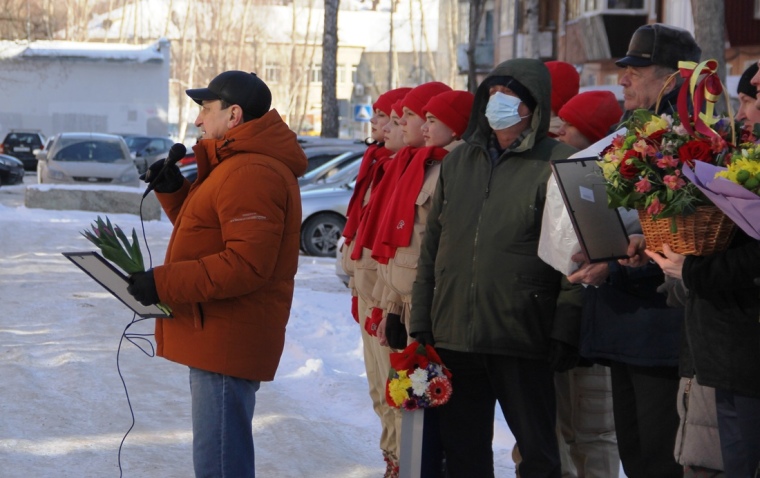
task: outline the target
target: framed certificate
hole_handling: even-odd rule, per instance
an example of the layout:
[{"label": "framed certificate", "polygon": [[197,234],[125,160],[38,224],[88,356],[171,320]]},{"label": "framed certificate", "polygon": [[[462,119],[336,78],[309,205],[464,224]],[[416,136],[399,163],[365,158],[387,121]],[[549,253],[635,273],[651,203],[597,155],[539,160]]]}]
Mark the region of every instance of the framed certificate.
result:
[{"label": "framed certificate", "polygon": [[628,235],[617,209],[609,208],[604,178],[595,156],[571,159],[549,161],[586,260],[591,263],[615,260],[628,257],[627,250],[629,244]]},{"label": "framed certificate", "polygon": [[136,300],[127,290],[129,283],[129,278],[96,252],[89,251],[87,252],[65,252],[62,254],[71,261],[78,267],[138,315],[144,318],[170,318],[171,316],[164,313],[160,308],[155,305],[145,306]]}]

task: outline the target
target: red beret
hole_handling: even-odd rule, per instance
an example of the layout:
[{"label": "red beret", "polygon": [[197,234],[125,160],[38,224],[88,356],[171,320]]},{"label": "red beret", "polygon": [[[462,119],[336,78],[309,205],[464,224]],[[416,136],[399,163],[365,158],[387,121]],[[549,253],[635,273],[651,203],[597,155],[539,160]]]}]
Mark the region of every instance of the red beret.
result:
[{"label": "red beret", "polygon": [[558,116],[564,121],[577,128],[591,143],[595,143],[608,134],[610,128],[619,121],[623,113],[613,93],[609,91],[599,90],[579,94],[569,100],[560,110]]},{"label": "red beret", "polygon": [[373,105],[373,111],[379,110],[389,116],[390,116],[393,103],[402,99],[413,88],[407,87],[401,87],[385,92],[379,96]]},{"label": "red beret", "polygon": [[423,108],[423,113],[429,113],[436,117],[453,131],[457,137],[461,137],[467,127],[474,99],[474,95],[468,91],[454,90],[441,93],[431,98]]},{"label": "red beret", "polygon": [[406,95],[402,101],[402,107],[407,107],[419,116],[424,116],[423,108],[428,101],[434,96],[445,91],[451,91],[451,88],[443,83],[439,82],[429,82],[420,85],[414,88]]},{"label": "red beret", "polygon": [[580,76],[575,67],[570,63],[559,61],[549,61],[544,64],[549,70],[551,77],[551,108],[553,113],[558,115],[560,108],[570,99],[579,93]]}]

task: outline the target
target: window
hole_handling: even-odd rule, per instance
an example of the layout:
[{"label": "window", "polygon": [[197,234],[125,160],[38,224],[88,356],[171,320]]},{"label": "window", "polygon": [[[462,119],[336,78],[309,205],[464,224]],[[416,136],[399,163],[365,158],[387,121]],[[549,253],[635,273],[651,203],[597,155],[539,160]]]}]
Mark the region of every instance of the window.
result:
[{"label": "window", "polygon": [[316,83],[321,83],[322,81],[322,65],[320,64],[314,64],[311,70],[310,81]]},{"label": "window", "polygon": [[336,81],[338,84],[342,84],[346,83],[346,68],[343,66],[338,65],[336,69]]},{"label": "window", "polygon": [[279,64],[265,64],[265,81],[272,83],[278,83],[282,81],[282,70]]}]

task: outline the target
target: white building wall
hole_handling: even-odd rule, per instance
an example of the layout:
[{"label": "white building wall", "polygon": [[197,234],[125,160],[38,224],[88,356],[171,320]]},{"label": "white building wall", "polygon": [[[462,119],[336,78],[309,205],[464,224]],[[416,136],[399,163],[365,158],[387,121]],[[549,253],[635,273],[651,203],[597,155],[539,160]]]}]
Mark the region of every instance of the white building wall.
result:
[{"label": "white building wall", "polygon": [[12,128],[38,129],[47,136],[66,131],[82,131],[147,134],[165,136],[168,132],[169,77],[170,57],[168,40],[160,40],[147,54],[134,47],[132,53],[103,49],[102,43],[95,51],[93,44],[84,43],[80,44],[49,42],[51,49],[28,48],[16,55],[0,55],[0,89],[3,93],[3,100],[0,104],[0,136]]}]

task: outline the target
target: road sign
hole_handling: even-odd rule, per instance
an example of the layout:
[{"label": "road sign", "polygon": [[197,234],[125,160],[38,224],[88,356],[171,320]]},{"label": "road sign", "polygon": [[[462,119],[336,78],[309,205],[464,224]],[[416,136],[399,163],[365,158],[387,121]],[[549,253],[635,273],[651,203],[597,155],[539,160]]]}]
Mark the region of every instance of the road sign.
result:
[{"label": "road sign", "polygon": [[354,105],[354,121],[359,122],[369,122],[372,116],[372,106],[369,104],[361,104],[357,105]]}]

